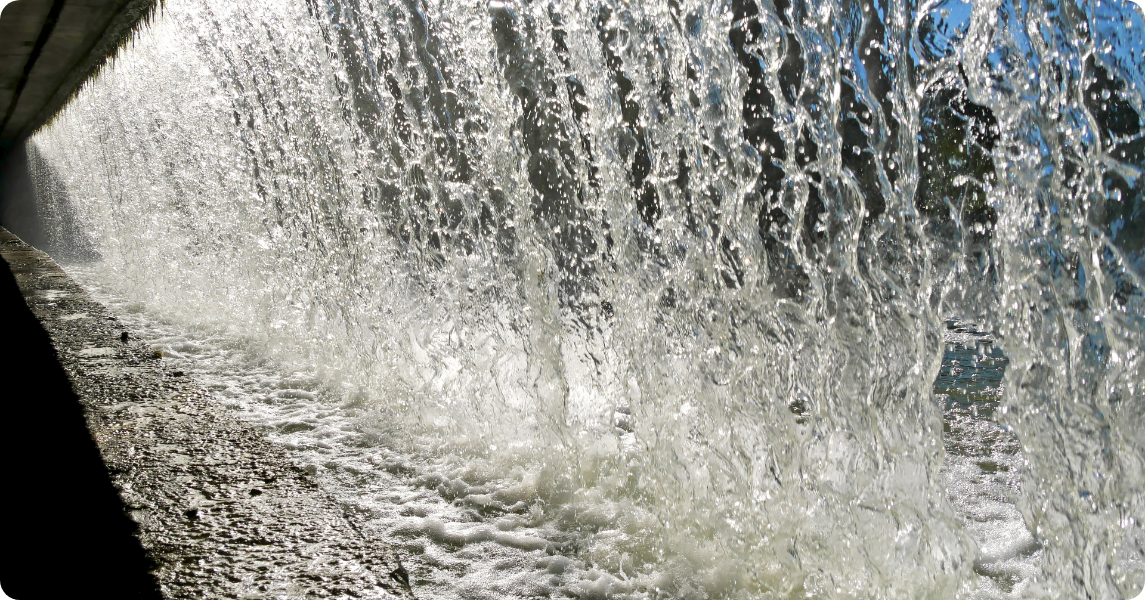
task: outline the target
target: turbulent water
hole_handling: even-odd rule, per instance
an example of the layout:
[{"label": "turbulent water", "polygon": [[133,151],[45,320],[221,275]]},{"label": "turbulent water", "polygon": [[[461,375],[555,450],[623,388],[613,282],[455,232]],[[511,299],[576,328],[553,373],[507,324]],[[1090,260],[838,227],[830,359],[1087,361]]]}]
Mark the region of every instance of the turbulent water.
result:
[{"label": "turbulent water", "polygon": [[240,2],[168,0],[161,16],[28,147],[52,250],[109,302],[138,315],[134,325],[236,409],[271,429],[359,518],[404,549],[415,584],[427,597],[902,598],[996,597],[1131,599],[1145,583],[1145,250],[1145,18],[1133,3],[1010,0],[881,4],[873,0],[661,2],[358,0]]}]

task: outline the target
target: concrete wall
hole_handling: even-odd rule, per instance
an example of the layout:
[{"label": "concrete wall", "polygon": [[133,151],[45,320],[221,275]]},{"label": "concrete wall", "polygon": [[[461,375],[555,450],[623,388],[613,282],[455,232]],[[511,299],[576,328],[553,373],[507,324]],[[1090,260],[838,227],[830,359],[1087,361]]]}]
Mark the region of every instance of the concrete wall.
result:
[{"label": "concrete wall", "polygon": [[20,0],[5,7],[0,15],[0,155],[19,144],[59,111],[86,80],[93,76],[130,37],[133,31],[154,12],[157,0]]}]

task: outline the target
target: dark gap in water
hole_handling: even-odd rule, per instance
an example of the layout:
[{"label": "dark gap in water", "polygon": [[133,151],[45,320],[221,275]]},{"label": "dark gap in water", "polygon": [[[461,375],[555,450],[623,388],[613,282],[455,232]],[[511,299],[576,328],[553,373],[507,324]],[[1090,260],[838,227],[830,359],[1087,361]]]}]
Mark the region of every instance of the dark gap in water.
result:
[{"label": "dark gap in water", "polygon": [[991,580],[1000,591],[1010,593],[1037,571],[1041,544],[1029,531],[1015,505],[1020,491],[1020,476],[1024,466],[1019,440],[1016,433],[998,423],[997,412],[1003,398],[1003,379],[1009,360],[990,335],[967,323],[951,320],[947,322],[946,351],[932,391],[943,404],[943,437],[945,457],[942,469],[950,498],[970,535],[979,546],[979,553],[972,565],[976,573]]}]

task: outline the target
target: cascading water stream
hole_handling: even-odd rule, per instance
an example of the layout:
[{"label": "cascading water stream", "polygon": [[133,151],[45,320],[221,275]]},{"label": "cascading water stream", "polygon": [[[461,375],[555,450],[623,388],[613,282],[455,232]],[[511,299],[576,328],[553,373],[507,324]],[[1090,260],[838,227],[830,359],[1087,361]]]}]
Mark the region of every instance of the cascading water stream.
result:
[{"label": "cascading water stream", "polygon": [[[169,0],[161,16],[30,145],[43,217],[54,226],[51,249],[110,301],[145,311],[138,325],[172,353],[203,354],[201,376],[227,401],[269,426],[371,523],[415,553],[425,591],[444,597],[578,595],[591,597],[886,598],[1005,597],[1132,598],[1145,583],[1145,396],[1143,376],[1145,239],[1145,18],[1121,0],[882,3],[877,0],[596,2],[381,0],[242,2]],[[997,351],[980,351],[984,334],[947,331],[947,318],[978,324],[1006,354],[1005,379],[985,387],[972,375],[1003,377]],[[466,579],[466,562],[481,565],[482,578]],[[974,519],[990,506],[1005,517]]]}]

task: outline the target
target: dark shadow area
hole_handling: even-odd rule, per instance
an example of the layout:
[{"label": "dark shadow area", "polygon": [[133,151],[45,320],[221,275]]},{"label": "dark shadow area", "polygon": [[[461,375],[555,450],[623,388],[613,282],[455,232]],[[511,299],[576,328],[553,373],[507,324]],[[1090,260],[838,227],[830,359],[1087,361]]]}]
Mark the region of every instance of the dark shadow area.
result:
[{"label": "dark shadow area", "polygon": [[47,253],[57,260],[84,261],[98,259],[99,255],[86,235],[71,201],[67,186],[56,170],[37,150],[34,144],[29,142],[15,146],[0,165],[0,224],[29,244]]},{"label": "dark shadow area", "polygon": [[0,586],[7,595],[17,600],[94,597],[104,595],[127,598],[161,598],[155,582],[150,574],[151,564],[133,533],[137,526],[127,515],[86,426],[82,409],[48,336],[25,303],[7,262],[0,258],[0,381],[4,420],[2,455],[0,519]]},{"label": "dark shadow area", "polygon": [[0,224],[30,245],[42,249],[46,248],[46,237],[43,224],[36,208],[35,189],[24,144],[16,144],[0,159]]}]

